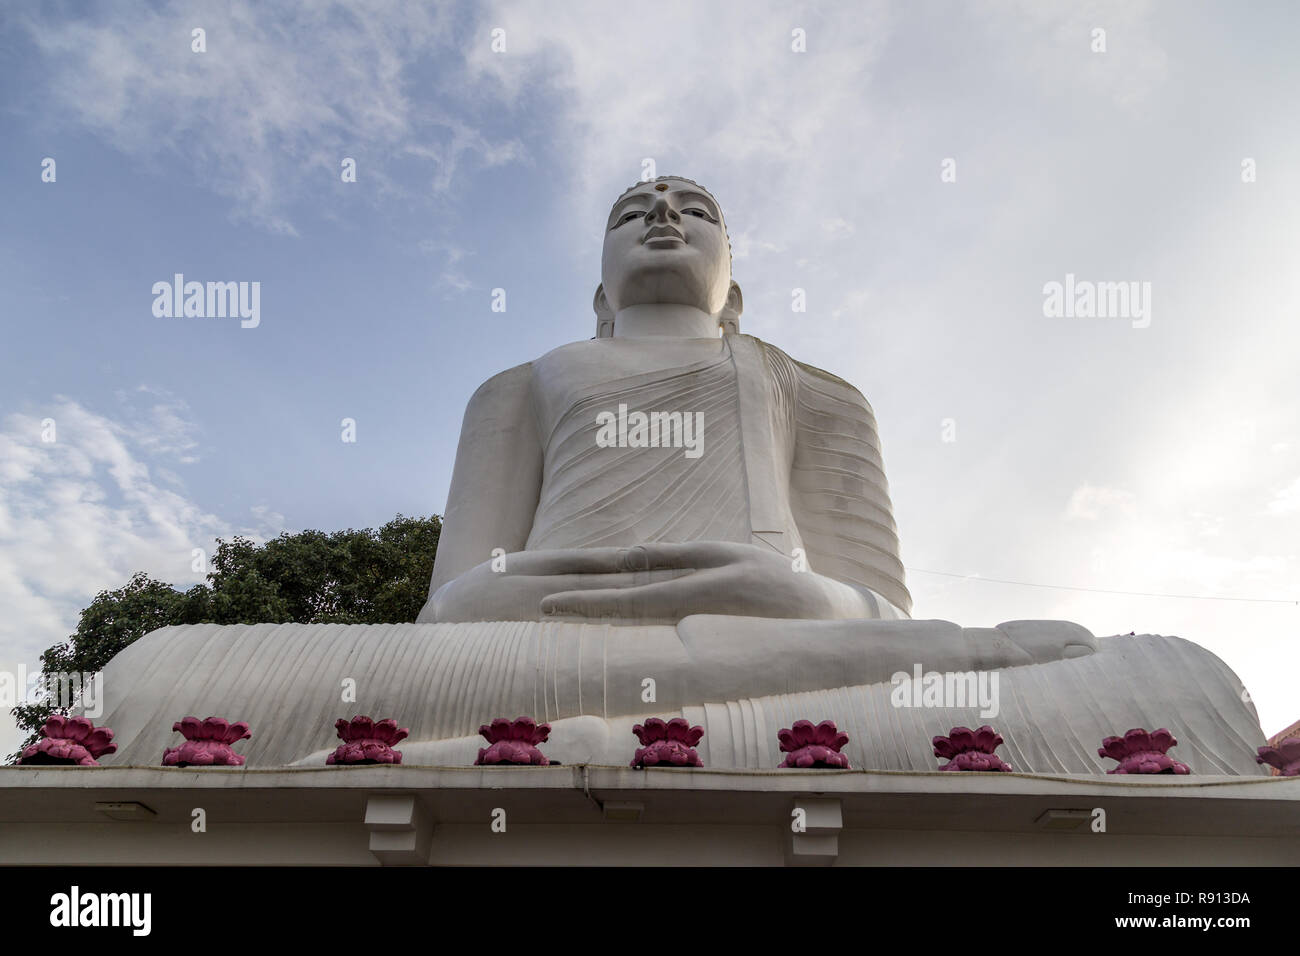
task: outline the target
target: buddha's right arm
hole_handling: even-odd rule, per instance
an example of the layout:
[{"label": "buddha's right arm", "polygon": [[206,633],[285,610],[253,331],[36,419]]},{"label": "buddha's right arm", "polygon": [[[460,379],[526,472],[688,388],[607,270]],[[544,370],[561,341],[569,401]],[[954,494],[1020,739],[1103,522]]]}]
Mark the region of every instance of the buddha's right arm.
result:
[{"label": "buddha's right arm", "polygon": [[492,557],[495,548],[511,554],[525,549],[540,495],[543,457],[533,396],[531,364],[524,364],[500,373],[483,384],[471,398],[465,414],[430,587],[430,597],[439,587]]}]

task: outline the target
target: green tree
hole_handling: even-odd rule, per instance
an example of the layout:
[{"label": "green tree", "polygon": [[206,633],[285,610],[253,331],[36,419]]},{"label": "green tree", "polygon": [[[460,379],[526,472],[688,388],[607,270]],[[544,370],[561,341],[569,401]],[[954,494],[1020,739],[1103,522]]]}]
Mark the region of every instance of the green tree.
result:
[{"label": "green tree", "polygon": [[[92,674],[102,669],[114,655],[147,633],[167,625],[209,623],[397,623],[414,621],[425,601],[441,526],[441,517],[409,518],[399,515],[379,529],[347,530],[328,534],[311,530],[282,535],[261,545],[241,537],[218,541],[206,582],[183,592],[137,571],[123,588],[100,592],[80,616],[76,631],[64,642],[48,649],[41,655],[43,680],[69,673]],[[18,726],[30,732],[23,746],[33,742],[49,714],[67,711],[48,698],[12,708]]]}]

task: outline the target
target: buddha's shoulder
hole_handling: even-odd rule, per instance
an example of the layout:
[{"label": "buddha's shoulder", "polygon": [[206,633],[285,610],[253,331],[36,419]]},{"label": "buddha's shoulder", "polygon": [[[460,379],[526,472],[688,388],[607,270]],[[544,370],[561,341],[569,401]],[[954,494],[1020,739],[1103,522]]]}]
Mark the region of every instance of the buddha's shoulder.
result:
[{"label": "buddha's shoulder", "polygon": [[798,382],[801,393],[820,392],[831,398],[857,405],[870,412],[870,406],[862,392],[850,382],[829,371],[793,358],[779,347],[753,336],[742,336],[750,339],[762,349],[770,366],[783,372]]},{"label": "buddha's shoulder", "polygon": [[469,400],[471,405],[479,404],[494,397],[515,391],[525,390],[530,386],[533,362],[526,362],[492,375],[478,387]]},{"label": "buddha's shoulder", "polygon": [[539,366],[557,362],[563,362],[590,356],[594,359],[598,356],[607,353],[617,340],[606,338],[593,338],[567,343],[557,347],[544,354],[530,364]]},{"label": "buddha's shoulder", "polygon": [[483,382],[474,394],[474,398],[484,397],[503,392],[528,388],[540,373],[544,378],[548,371],[570,367],[574,364],[588,362],[594,365],[609,355],[606,344],[613,340],[605,339],[592,339],[562,345],[529,362],[525,362],[500,372]]}]

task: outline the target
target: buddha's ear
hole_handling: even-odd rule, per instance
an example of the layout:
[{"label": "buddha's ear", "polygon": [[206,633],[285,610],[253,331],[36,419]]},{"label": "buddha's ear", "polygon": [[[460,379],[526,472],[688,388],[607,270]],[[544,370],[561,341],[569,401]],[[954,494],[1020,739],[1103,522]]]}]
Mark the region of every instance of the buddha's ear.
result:
[{"label": "buddha's ear", "polygon": [[743,297],[739,284],[733,280],[730,285],[726,301],[719,317],[719,322],[724,334],[738,334],[740,330],[739,323],[740,316],[743,311]]},{"label": "buddha's ear", "polygon": [[593,308],[597,317],[596,338],[613,338],[614,322],[614,314],[607,301],[603,288],[603,284],[599,284],[593,300]]}]

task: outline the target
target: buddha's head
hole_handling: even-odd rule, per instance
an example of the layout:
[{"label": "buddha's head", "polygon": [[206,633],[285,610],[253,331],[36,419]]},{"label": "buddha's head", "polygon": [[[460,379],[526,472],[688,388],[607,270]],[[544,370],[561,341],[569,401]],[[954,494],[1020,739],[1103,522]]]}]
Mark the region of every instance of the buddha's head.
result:
[{"label": "buddha's head", "polygon": [[742,305],[740,287],[732,280],[730,244],[720,206],[704,188],[685,178],[666,176],[631,186],[614,204],[607,220],[602,253],[602,280],[593,302],[598,318],[598,338],[612,334],[614,314],[631,306],[663,304],[689,306],[716,317],[724,331],[736,332]]}]

